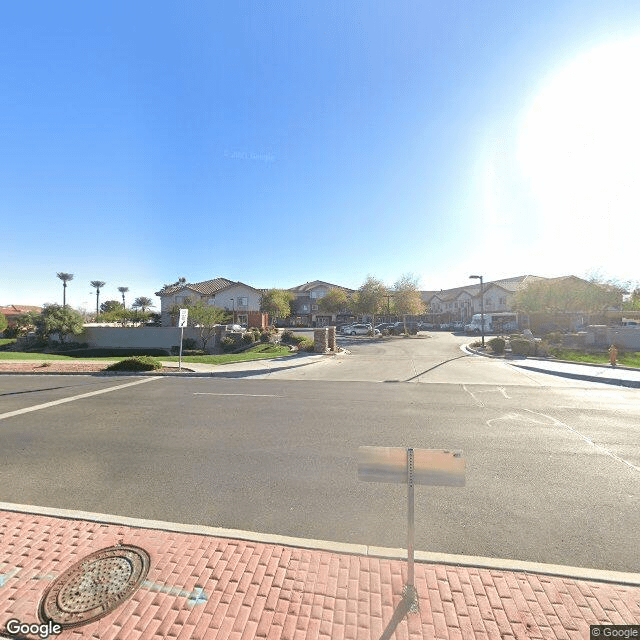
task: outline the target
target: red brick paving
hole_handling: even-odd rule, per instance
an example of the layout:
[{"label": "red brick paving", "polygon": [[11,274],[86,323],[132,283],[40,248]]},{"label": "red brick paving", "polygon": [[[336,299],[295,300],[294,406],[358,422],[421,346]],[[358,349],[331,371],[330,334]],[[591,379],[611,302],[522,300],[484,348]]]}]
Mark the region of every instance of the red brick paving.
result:
[{"label": "red brick paving", "polygon": [[[100,621],[61,632],[60,639],[141,640],[149,638],[204,640],[247,640],[252,639],[305,640],[380,639],[402,599],[402,588],[406,575],[406,562],[192,534],[179,533],[12,512],[0,510],[0,635],[11,617],[26,623],[37,623],[38,603],[51,580],[84,556],[99,549],[122,543],[140,546],[150,554],[151,566],[145,584],[127,601]],[[415,576],[420,611],[403,616],[390,637],[411,640],[427,637],[448,640],[479,638],[490,640],[530,638],[588,639],[590,624],[640,624],[640,587],[515,572],[416,563]]]}]

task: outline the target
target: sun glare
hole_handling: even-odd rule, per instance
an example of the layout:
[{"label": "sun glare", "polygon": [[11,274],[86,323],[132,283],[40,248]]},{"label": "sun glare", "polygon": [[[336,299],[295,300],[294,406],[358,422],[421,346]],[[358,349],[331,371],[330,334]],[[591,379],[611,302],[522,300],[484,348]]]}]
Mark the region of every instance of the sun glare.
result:
[{"label": "sun glare", "polygon": [[551,222],[560,230],[599,223],[601,231],[603,222],[617,233],[632,233],[636,228],[635,221],[640,201],[640,77],[638,71],[640,60],[640,37],[604,44],[578,56],[548,79],[521,121],[518,145],[518,167],[538,204],[541,221]]}]

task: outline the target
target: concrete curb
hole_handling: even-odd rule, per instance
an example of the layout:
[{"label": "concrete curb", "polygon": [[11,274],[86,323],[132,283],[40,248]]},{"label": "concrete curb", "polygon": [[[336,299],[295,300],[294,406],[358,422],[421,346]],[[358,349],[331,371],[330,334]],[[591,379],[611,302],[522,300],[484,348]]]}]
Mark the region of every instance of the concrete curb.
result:
[{"label": "concrete curb", "polygon": [[[176,371],[163,372],[159,371],[99,371],[95,372],[69,371],[58,372],[52,371],[0,371],[0,375],[34,375],[67,376],[71,375],[80,376],[99,376],[103,377],[124,376],[149,376],[172,377],[213,377],[234,378],[248,376],[268,374],[275,371],[286,370],[312,365],[322,361],[326,355],[334,356],[338,354],[316,354],[323,357],[313,361],[276,367],[268,367],[264,369],[246,369],[234,371],[213,371],[201,372],[190,370],[186,367],[182,372]],[[264,359],[259,362],[276,362],[276,360]],[[79,359],[78,363],[83,363]],[[222,367],[226,365],[216,365]]]},{"label": "concrete curb", "polygon": [[519,368],[536,372],[584,381],[596,382],[629,388],[640,388],[640,381],[628,380],[571,372],[551,370],[541,366],[537,367],[532,365],[524,364],[528,360],[575,365],[584,365],[594,367],[599,367],[607,371],[613,371],[617,369],[633,371],[637,371],[637,369],[626,367],[619,367],[613,368],[596,364],[584,363],[578,363],[570,361],[558,360],[552,360],[536,357],[524,357],[515,361],[504,357],[487,354],[477,351],[468,345],[462,345],[460,349],[467,353],[500,360],[506,363]]},{"label": "concrete curb", "polygon": [[[82,511],[0,502],[0,510],[33,515],[37,515],[131,527],[226,538],[269,544],[388,559],[406,559],[407,553],[406,549],[380,547],[369,545],[310,539],[249,531],[135,518]],[[632,586],[640,586],[640,574],[566,566],[488,557],[459,555],[431,552],[415,551],[415,562],[482,568],[506,571],[534,573],[546,575]]]}]

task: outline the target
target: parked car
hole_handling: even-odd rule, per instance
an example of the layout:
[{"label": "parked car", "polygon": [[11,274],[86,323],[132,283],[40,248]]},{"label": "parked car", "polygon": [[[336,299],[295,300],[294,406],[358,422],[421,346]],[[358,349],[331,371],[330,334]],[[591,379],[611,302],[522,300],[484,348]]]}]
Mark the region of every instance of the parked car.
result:
[{"label": "parked car", "polygon": [[377,325],[376,325],[375,329],[379,330],[381,332],[385,330],[387,330],[395,324],[393,323],[381,323]]},{"label": "parked car", "polygon": [[[406,329],[409,334],[415,334],[421,330],[421,323],[413,321],[406,321]],[[393,324],[389,329],[389,333],[397,335],[404,333],[405,329],[405,323],[401,321]]]},{"label": "parked car", "polygon": [[373,330],[372,324],[357,323],[346,327],[343,329],[343,333],[349,335],[366,335]]},{"label": "parked car", "polygon": [[434,329],[434,325],[432,323],[422,322],[420,325],[421,329],[419,329],[424,331],[428,330],[432,330]]}]

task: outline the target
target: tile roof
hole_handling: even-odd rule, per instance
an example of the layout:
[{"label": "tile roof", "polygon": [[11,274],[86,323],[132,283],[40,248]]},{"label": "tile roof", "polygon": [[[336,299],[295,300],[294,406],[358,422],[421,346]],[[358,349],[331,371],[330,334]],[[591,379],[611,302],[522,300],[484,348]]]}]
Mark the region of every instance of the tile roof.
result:
[{"label": "tile roof", "polygon": [[33,312],[40,313],[43,311],[43,308],[38,306],[24,305],[9,305],[0,307],[0,313],[6,316],[10,316],[17,315],[29,312]]},{"label": "tile roof", "polygon": [[348,292],[353,292],[354,290],[343,286],[330,283],[324,281],[316,280],[317,281],[308,282],[298,286],[287,289],[289,291],[295,293],[303,293],[313,289],[319,286],[324,286],[330,288],[334,288],[341,289]]},{"label": "tile roof", "polygon": [[182,290],[187,289],[194,291],[203,295],[211,295],[230,287],[236,285],[244,286],[257,291],[263,291],[239,281],[233,281],[221,277],[201,282],[192,283],[175,284],[159,291],[154,295],[163,296],[172,295]]},{"label": "tile roof", "polygon": [[[444,301],[450,301],[456,299],[461,293],[466,292],[475,297],[480,294],[480,283],[472,284],[445,290],[435,291],[421,291],[423,300],[430,300],[433,296],[437,296]],[[483,284],[485,291],[492,285],[498,286],[510,292],[514,292],[523,286],[537,280],[548,280],[540,276],[524,275],[500,280],[485,282]],[[564,276],[561,278],[566,278],[571,276]]]}]

